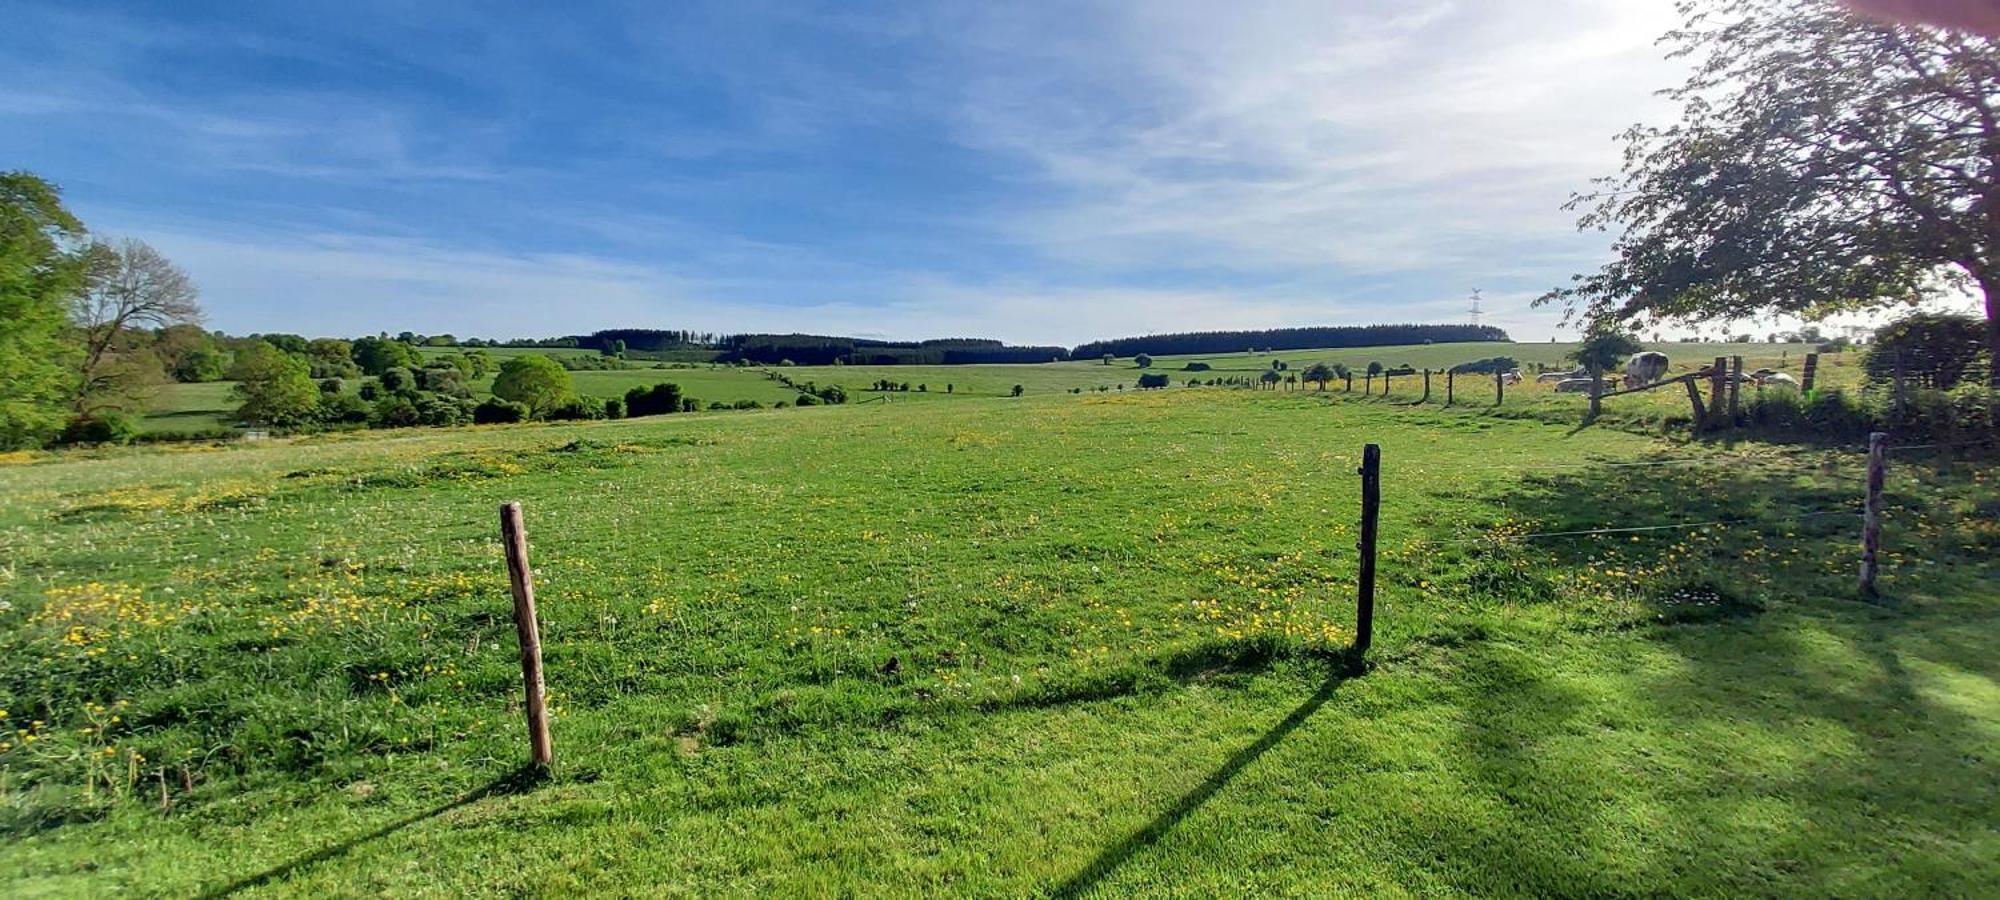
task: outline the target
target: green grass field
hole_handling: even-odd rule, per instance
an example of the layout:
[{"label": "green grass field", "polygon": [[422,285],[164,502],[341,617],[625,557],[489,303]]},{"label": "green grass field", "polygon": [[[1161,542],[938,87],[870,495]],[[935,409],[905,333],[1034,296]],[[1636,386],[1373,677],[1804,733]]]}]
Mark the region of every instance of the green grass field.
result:
[{"label": "green grass field", "polygon": [[[11,734],[0,751],[0,881],[11,895],[856,894],[1683,894],[1968,896],[2000,883],[2000,662],[2000,497],[1990,463],[1933,456],[1899,458],[1890,477],[1884,605],[1858,602],[1853,580],[1862,459],[1843,450],[1674,442],[1624,431],[1351,395],[1215,390],[1066,395],[1103,366],[1073,362],[1049,370],[1021,401],[990,397],[1001,373],[962,373],[957,401],[698,414],[614,422],[349,434],[232,446],[58,454],[0,466],[0,701]],[[549,779],[525,777],[519,675],[494,511],[509,499],[525,503],[539,591],[558,762]],[[1358,456],[1370,440],[1385,449],[1380,617],[1370,671],[1354,677],[1335,661],[1352,636]],[[1727,521],[1674,530],[1514,540],[1524,533]]]},{"label": "green grass field", "polygon": [[[1105,367],[1101,360],[1027,365],[774,367],[768,369],[699,365],[683,368],[640,368],[572,373],[578,392],[595,397],[621,397],[630,388],[671,381],[705,403],[753,400],[768,405],[798,396],[764,372],[782,372],[800,383],[837,384],[848,390],[851,402],[876,401],[902,402],[1002,397],[1018,384],[1030,395],[1135,388],[1140,371],[1129,358]],[[1151,371],[1170,373],[1178,386],[1188,378],[1253,377],[1280,360],[1299,373],[1316,362],[1343,363],[1360,373],[1371,362],[1439,369],[1492,356],[1512,356],[1525,365],[1567,366],[1563,358],[1576,344],[1449,344],[1436,345],[1244,354],[1158,357]],[[201,431],[234,422],[228,383],[165,386],[140,424],[145,431],[163,433]],[[1718,355],[1743,355],[1749,368],[1772,367],[1796,373],[1809,346],[1777,344],[1661,344],[1647,346],[1670,354],[1678,372],[1699,368]],[[1823,358],[1823,377],[1828,384],[1850,384],[1859,379],[1860,353],[1830,354]],[[1686,403],[1663,394],[1628,400],[1654,418],[1686,409]],[[569,349],[491,348],[488,352],[498,357],[523,355],[596,356],[596,352]],[[1391,386],[1391,397],[1412,401],[1421,396],[1421,379],[1400,379]],[[1570,395],[1544,405],[1550,415],[1569,416],[1581,409],[1582,398]],[[879,379],[912,385],[910,392],[878,393],[870,388]],[[1183,371],[1190,362],[1208,363],[1213,371],[1197,373]],[[457,353],[456,348],[422,348],[427,357]],[[492,382],[490,376],[472,385],[484,397]],[[1470,390],[1490,398],[1490,386]],[[1529,385],[1530,396],[1551,389]],[[1442,398],[1442,375],[1435,386]]]}]

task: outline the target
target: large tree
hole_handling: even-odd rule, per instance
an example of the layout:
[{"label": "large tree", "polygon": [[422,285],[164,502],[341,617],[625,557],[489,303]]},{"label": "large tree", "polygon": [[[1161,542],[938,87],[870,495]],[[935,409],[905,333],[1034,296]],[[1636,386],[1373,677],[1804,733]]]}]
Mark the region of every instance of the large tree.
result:
[{"label": "large tree", "polygon": [[1695,68],[1687,83],[1666,93],[1682,105],[1679,124],[1628,130],[1623,171],[1573,199],[1585,229],[1621,229],[1612,263],[1544,297],[1593,322],[1692,322],[1783,313],[1815,319],[1838,311],[1876,309],[1970,286],[1984,294],[1989,346],[2000,357],[2000,46],[1988,36],[1860,18],[1830,0],[1693,0],[1680,4],[1687,22],[1664,41]]},{"label": "large tree", "polygon": [[530,354],[507,359],[501,366],[492,387],[495,396],[526,405],[534,417],[539,418],[573,397],[572,380],[569,372],[548,355]]},{"label": "large tree", "polygon": [[266,341],[257,340],[238,350],[230,376],[236,383],[231,395],[241,403],[237,417],[249,422],[282,427],[298,426],[310,422],[320,403],[320,391],[310,376],[310,366],[304,358],[280,350]]},{"label": "large tree", "polygon": [[61,205],[58,189],[32,174],[17,171],[0,173],[0,450],[40,446],[60,431],[67,418],[76,349],[68,334],[68,304],[83,275],[82,261],[77,250],[85,236],[82,224]]},{"label": "large tree", "polygon": [[83,353],[74,404],[77,412],[86,414],[100,408],[122,406],[140,389],[158,380],[163,374],[160,360],[133,342],[139,329],[198,323],[202,318],[197,289],[186,273],[147,243],[129,238],[113,242],[95,242],[86,249],[87,269],[85,283],[72,302],[72,320],[82,335]]}]

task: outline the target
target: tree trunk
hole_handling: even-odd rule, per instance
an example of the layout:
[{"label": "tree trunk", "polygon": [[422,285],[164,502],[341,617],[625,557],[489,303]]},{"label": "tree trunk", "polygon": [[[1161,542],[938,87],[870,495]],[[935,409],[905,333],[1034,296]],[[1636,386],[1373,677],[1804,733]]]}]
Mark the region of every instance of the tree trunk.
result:
[{"label": "tree trunk", "polygon": [[1989,267],[1979,271],[1978,280],[1984,295],[1984,303],[1987,322],[1988,363],[1989,364],[1988,387],[2000,392],[2000,268]]}]

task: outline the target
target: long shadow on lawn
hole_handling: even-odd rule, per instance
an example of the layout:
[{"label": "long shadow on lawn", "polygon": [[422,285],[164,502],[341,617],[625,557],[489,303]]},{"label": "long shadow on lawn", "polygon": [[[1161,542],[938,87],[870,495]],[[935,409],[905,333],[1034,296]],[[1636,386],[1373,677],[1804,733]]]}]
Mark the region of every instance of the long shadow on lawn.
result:
[{"label": "long shadow on lawn", "polygon": [[[1934,567],[1910,571],[1891,609],[1856,602],[1851,573],[1857,523],[1849,519],[1793,520],[1800,511],[1855,503],[1846,485],[1775,469],[1603,469],[1528,482],[1502,501],[1508,511],[1549,531],[1676,520],[1749,520],[1709,541],[1565,538],[1491,550],[1496,560],[1458,560],[1473,572],[1646,570],[1656,573],[1636,608],[1582,601],[1565,622],[1583,633],[1529,633],[1461,650],[1449,689],[1466,722],[1452,752],[1469,787],[1464,815],[1448,822],[1411,822],[1407,839],[1425,847],[1449,884],[1474,893],[1562,894],[1681,893],[1974,894],[1996,874],[1981,846],[2000,792],[1990,778],[1990,723],[1967,713],[1997,672],[1982,643],[2000,624],[1990,562],[1980,562],[1975,532],[1939,526],[1917,541],[1916,516],[1939,501],[1913,489],[1890,500],[1897,545],[1920,547]],[[1677,587],[1714,584],[1725,597],[1704,611],[1674,608]],[[1593,638],[1588,632],[1626,629],[1645,642]],[[1532,604],[1532,584],[1508,600]]]},{"label": "long shadow on lawn", "polygon": [[1245,768],[1265,754],[1299,727],[1331,698],[1342,684],[1357,671],[1353,666],[1345,666],[1327,680],[1317,691],[1256,741],[1236,752],[1220,767],[1145,826],[1105,849],[1087,865],[1053,890],[1050,896],[1064,898],[1081,896],[1114,872],[1127,860],[1155,843],[1227,785]]},{"label": "long shadow on lawn", "polygon": [[523,766],[449,802],[395,821],[371,831],[237,881],[202,895],[209,898],[224,897],[288,877],[295,873],[343,855],[361,845],[380,839],[403,829],[495,795],[524,793],[547,779],[546,773],[537,767]]}]

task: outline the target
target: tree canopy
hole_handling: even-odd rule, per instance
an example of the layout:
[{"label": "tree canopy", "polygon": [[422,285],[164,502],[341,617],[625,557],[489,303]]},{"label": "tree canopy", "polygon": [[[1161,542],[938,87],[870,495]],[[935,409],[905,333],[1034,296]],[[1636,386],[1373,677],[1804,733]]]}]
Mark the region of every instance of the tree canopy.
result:
[{"label": "tree canopy", "polygon": [[1691,0],[1682,4],[1687,22],[1664,39],[1675,54],[1693,61],[1694,72],[1685,84],[1666,93],[1681,105],[1681,122],[1667,127],[1636,126],[1625,134],[1624,170],[1571,200],[1585,229],[1621,229],[1610,264],[1542,297],[1588,319],[1628,322],[1725,320],[1780,313],[1811,317],[1915,301],[1971,282],[1985,294],[1989,347],[2000,348],[2000,101],[2000,47],[1988,36],[1862,19],[1831,0]]},{"label": "tree canopy", "polygon": [[72,361],[80,356],[79,348],[66,338],[68,304],[84,274],[83,261],[76,249],[84,236],[83,225],[61,204],[59,192],[52,184],[26,172],[0,173],[0,450],[39,446],[61,431],[67,415],[65,404],[74,385]]},{"label": "tree canopy", "polygon": [[493,394],[503,399],[521,403],[536,417],[543,416],[569,399],[573,392],[571,375],[559,363],[545,355],[534,354],[510,358],[502,363],[492,387]]}]

